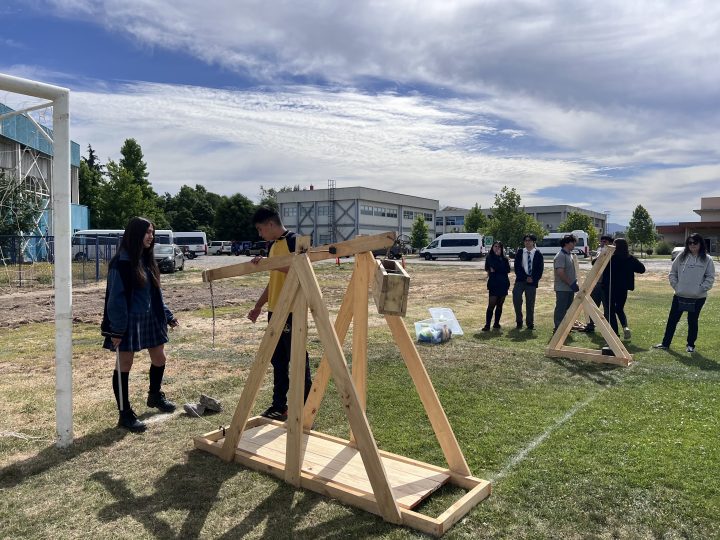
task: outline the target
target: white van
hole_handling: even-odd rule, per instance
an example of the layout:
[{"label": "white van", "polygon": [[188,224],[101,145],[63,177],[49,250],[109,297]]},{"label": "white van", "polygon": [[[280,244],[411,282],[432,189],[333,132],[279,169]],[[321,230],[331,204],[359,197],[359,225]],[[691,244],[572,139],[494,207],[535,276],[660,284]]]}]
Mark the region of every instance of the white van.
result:
[{"label": "white van", "polygon": [[80,230],[74,233],[72,237],[72,256],[74,261],[83,261],[98,259],[109,260],[115,253],[124,233],[123,229],[92,229],[88,230]]},{"label": "white van", "polygon": [[434,260],[440,257],[458,257],[464,261],[485,256],[484,238],[482,234],[476,233],[447,233],[439,236],[428,245],[420,250],[420,256],[425,258],[425,260]]},{"label": "white van", "polygon": [[172,230],[163,230],[159,229],[154,231],[155,243],[159,244],[170,245],[176,243],[174,239],[174,234]]},{"label": "white van", "polygon": [[544,257],[553,257],[561,250],[560,242],[563,237],[569,234],[573,234],[578,240],[575,246],[574,252],[580,257],[589,257],[589,241],[588,234],[582,230],[575,230],[571,232],[563,232],[549,233],[542,239],[537,242],[536,247]]},{"label": "white van", "polygon": [[202,231],[193,231],[191,232],[174,232],[175,243],[180,246],[187,246],[187,249],[197,255],[207,255],[207,242],[206,233]]}]

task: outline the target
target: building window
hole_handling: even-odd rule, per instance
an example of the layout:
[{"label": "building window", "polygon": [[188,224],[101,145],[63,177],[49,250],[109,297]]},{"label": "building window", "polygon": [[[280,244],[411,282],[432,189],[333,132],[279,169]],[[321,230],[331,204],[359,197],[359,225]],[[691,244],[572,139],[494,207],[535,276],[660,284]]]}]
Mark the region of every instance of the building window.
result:
[{"label": "building window", "polygon": [[431,213],[424,213],[423,216],[424,214],[425,221],[432,222],[433,220],[433,214]]},{"label": "building window", "polygon": [[318,208],[318,215],[321,216],[325,216],[329,215],[329,205],[319,205]]},{"label": "building window", "polygon": [[456,224],[456,216],[447,216],[446,219],[446,225],[451,226],[457,225]]},{"label": "building window", "polygon": [[444,223],[443,222],[443,217],[441,216],[437,216],[436,219],[436,227],[443,227]]},{"label": "building window", "polygon": [[293,206],[286,206],[284,207],[283,208],[283,217],[295,217],[297,214],[297,207]]},{"label": "building window", "polygon": [[413,211],[405,210],[403,212],[403,218],[409,220],[413,220],[414,218],[414,213]]},{"label": "building window", "polygon": [[373,207],[368,205],[361,205],[360,209],[360,213],[363,215],[368,215],[372,216],[373,214]]},{"label": "building window", "polygon": [[331,236],[326,234],[319,234],[319,242],[321,245],[330,243],[331,241]]},{"label": "building window", "polygon": [[386,217],[393,218],[397,218],[397,209],[391,208],[389,209],[387,209],[386,216]]},{"label": "building window", "polygon": [[385,217],[386,211],[385,213],[385,208],[381,207],[375,207],[374,210],[374,215],[377,216]]}]

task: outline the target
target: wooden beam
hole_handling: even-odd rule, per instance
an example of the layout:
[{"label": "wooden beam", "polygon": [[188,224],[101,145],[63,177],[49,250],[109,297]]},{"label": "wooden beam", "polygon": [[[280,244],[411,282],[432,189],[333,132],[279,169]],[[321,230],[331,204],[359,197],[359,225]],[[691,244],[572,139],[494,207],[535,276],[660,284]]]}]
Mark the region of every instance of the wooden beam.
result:
[{"label": "wooden beam", "polygon": [[402,522],[400,511],[392,493],[385,470],[379,455],[376,443],[349,373],[340,342],[332,324],[308,256],[298,254],[295,266],[302,290],[306,296],[322,343],[325,349],[336,386],[343,403],[350,426],[356,438],[356,442],[378,505],[384,519],[389,522],[398,524]]},{"label": "wooden beam", "polygon": [[[323,398],[327,389],[331,373],[327,358],[327,354],[324,350],[321,361],[316,371],[308,398],[305,404],[303,416],[303,425],[305,429],[310,429],[314,422],[317,415]],[[354,282],[358,271],[354,271],[340,307],[339,311],[334,324],[335,331],[340,342],[344,342],[352,320],[354,300]]]},{"label": "wooden beam", "polygon": [[385,318],[417,390],[422,403],[450,469],[460,475],[471,475],[469,468],[428,374],[412,339],[407,330],[401,317],[386,314]]},{"label": "wooden beam", "polygon": [[[395,241],[396,232],[387,232],[376,235],[368,236],[360,236],[350,240],[334,244],[328,244],[311,248],[307,251],[309,259],[313,262],[341,257],[350,256],[363,252],[367,252],[392,246]],[[202,278],[204,282],[208,282],[226,278],[241,276],[291,266],[294,255],[261,259],[258,263],[247,262],[235,264],[213,269],[207,269],[203,271]],[[334,253],[330,253],[331,248]]]},{"label": "wooden beam", "polygon": [[597,350],[582,348],[564,346],[558,349],[547,350],[545,355],[552,357],[558,357],[600,363],[619,365],[626,367],[630,364],[630,359],[608,355],[603,355],[601,351]]},{"label": "wooden beam", "polygon": [[227,429],[225,440],[220,456],[224,461],[231,461],[234,457],[236,448],[242,432],[248,419],[271,360],[274,351],[284,327],[296,294],[299,292],[299,283],[296,271],[291,267],[281,291],[276,308],[261,341],[256,357],[252,366],[230,425]]},{"label": "wooden beam", "polygon": [[[367,388],[367,379],[368,321],[368,294],[370,278],[368,271],[367,258],[374,259],[371,253],[361,253],[356,255],[355,260],[356,276],[353,285],[353,326],[352,349],[352,377],[358,396],[362,410],[366,412]],[[351,431],[349,439],[354,443],[354,437]]]}]

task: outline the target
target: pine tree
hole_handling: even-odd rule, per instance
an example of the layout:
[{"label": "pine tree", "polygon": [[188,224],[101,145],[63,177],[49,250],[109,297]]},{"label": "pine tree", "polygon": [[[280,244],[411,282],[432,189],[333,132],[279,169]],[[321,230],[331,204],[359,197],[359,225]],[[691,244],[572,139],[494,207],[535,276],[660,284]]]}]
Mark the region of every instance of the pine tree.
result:
[{"label": "pine tree", "polygon": [[641,254],[643,251],[643,245],[652,246],[656,242],[655,226],[647,210],[642,205],[638,205],[633,212],[627,231],[627,239],[631,245],[640,244]]},{"label": "pine tree", "polygon": [[428,245],[428,238],[429,230],[426,224],[425,219],[423,214],[418,214],[413,224],[411,232],[410,243],[413,248],[420,249]]},{"label": "pine tree", "polygon": [[483,233],[489,224],[489,220],[482,211],[478,203],[476,203],[472,209],[468,213],[465,218],[465,232],[478,232]]}]

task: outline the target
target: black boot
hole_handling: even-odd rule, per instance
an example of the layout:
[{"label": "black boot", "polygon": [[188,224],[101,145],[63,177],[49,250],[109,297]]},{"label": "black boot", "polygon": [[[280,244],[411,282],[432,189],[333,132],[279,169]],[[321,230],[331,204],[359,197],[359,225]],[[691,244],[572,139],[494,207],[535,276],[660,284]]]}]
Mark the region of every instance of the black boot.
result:
[{"label": "black boot", "polygon": [[494,323],[493,328],[496,329],[501,329],[500,320],[502,313],[502,309],[501,305],[498,305],[495,310]]},{"label": "black boot", "polygon": [[150,383],[147,402],[147,406],[158,408],[160,411],[168,413],[172,412],[176,409],[176,405],[172,402],[166,399],[164,393],[160,391],[165,366],[156,366],[151,364],[149,374]]},{"label": "black boot", "polygon": [[485,325],[481,330],[484,332],[489,331],[492,318],[493,309],[489,307],[486,310],[486,321]]},{"label": "black boot", "polygon": [[146,431],[146,424],[139,420],[136,415],[132,409],[128,409],[119,413],[118,427],[124,428],[132,432],[136,432],[137,433]]}]

